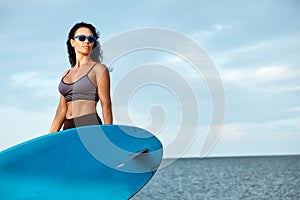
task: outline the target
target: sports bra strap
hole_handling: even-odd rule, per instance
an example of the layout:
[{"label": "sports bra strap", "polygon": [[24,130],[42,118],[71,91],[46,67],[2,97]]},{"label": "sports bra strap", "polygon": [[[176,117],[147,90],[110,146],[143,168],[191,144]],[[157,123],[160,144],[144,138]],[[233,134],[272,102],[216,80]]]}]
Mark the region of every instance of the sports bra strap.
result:
[{"label": "sports bra strap", "polygon": [[[86,74],[85,76],[87,76],[92,70],[96,65],[97,64],[96,62]],[[63,79],[66,77],[71,70],[70,68],[68,71],[62,78]]]},{"label": "sports bra strap", "polygon": [[69,69],[67,72],[62,78],[63,79],[66,77],[71,70]]},{"label": "sports bra strap", "polygon": [[96,65],[98,63],[95,63],[87,73],[86,75],[88,75],[91,71]]}]

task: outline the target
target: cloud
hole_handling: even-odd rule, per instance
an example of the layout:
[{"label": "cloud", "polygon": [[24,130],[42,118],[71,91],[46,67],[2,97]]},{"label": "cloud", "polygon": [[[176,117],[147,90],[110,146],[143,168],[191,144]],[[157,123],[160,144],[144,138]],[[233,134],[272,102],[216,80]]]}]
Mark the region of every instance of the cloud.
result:
[{"label": "cloud", "polygon": [[267,155],[282,154],[295,154],[299,152],[299,148],[298,141],[300,141],[300,123],[299,125],[300,118],[291,118],[280,120],[275,120],[264,123],[229,123],[225,124],[221,137],[214,150],[211,155],[213,156],[224,155],[258,155],[263,154]]},{"label": "cloud", "polygon": [[26,95],[31,95],[35,94],[36,96],[43,97],[52,97],[57,96],[57,84],[59,79],[59,75],[57,78],[48,77],[43,71],[30,71],[28,72],[23,72],[16,74],[14,74],[10,77],[11,81],[10,80],[11,84],[10,86],[16,90],[31,91],[29,92],[31,93]]},{"label": "cloud", "polygon": [[210,25],[205,27],[205,29],[199,30],[195,30],[193,33],[189,34],[190,37],[196,39],[194,40],[200,41],[201,44],[204,43],[209,46],[208,42],[212,39],[217,37],[227,32],[234,30],[236,25],[239,23],[238,20],[225,20],[223,23],[213,24]]},{"label": "cloud", "polygon": [[32,87],[36,86],[36,80],[40,78],[38,77],[42,74],[41,73],[40,71],[32,71],[30,72],[23,73],[17,74],[13,74],[11,78],[12,80],[12,84],[15,86],[25,86]]},{"label": "cloud", "polygon": [[[289,112],[296,113],[300,113],[300,106],[295,106],[297,107],[293,107],[288,110]],[[300,91],[300,86],[299,89]]]},{"label": "cloud", "polygon": [[222,77],[224,81],[241,87],[254,88],[259,91],[268,92],[274,93],[272,92],[278,93],[291,91],[296,90],[299,86],[298,81],[300,76],[300,72],[298,69],[294,69],[289,67],[281,66],[262,66],[262,67],[250,69],[244,68],[246,69],[240,68],[230,70],[226,73],[224,73]]},{"label": "cloud", "polygon": [[0,106],[0,114],[1,112],[0,121],[2,125],[0,136],[0,151],[17,144],[42,135],[46,134],[51,125],[51,121],[54,116],[54,112],[55,112],[54,108],[47,111],[49,112],[41,112],[33,110],[29,112],[29,111],[14,107],[10,106],[5,106],[7,107]]},{"label": "cloud", "polygon": [[[47,73],[47,70],[43,71],[43,70],[34,71],[36,70],[25,71],[23,72],[19,70],[18,73],[10,73],[3,77],[1,81],[0,90],[4,95],[0,98],[0,102],[1,106],[12,107],[16,109],[25,110],[29,113],[40,111],[40,112],[44,112],[50,107],[56,106],[58,102],[59,96],[58,88],[57,88],[59,81],[59,75],[55,76]],[[5,115],[5,111],[1,114]]]},{"label": "cloud", "polygon": [[279,66],[267,66],[265,67],[261,67],[257,69],[241,69],[243,68],[233,70],[229,72],[223,76],[224,80],[231,81],[238,81],[238,82],[243,81],[247,81],[260,82],[258,83],[265,82],[272,82],[294,77],[299,75],[300,73],[296,73],[296,75],[291,69],[290,71],[287,67]]},{"label": "cloud", "polygon": [[275,81],[285,79],[290,77],[294,75],[293,73],[289,73],[289,71],[287,68],[278,66],[271,66],[269,67],[263,67],[257,70],[256,69],[255,76],[261,81]]},{"label": "cloud", "polygon": [[263,65],[287,65],[291,67],[297,67],[297,64],[300,60],[298,56],[300,52],[299,49],[300,41],[298,35],[300,34],[297,32],[293,32],[278,36],[274,36],[269,38],[258,39],[254,41],[241,40],[239,44],[233,44],[227,47],[221,44],[217,47],[219,48],[212,49],[208,43],[206,47],[210,56],[211,56],[214,62],[221,68],[238,68],[236,67],[250,68],[257,67],[258,64]]}]

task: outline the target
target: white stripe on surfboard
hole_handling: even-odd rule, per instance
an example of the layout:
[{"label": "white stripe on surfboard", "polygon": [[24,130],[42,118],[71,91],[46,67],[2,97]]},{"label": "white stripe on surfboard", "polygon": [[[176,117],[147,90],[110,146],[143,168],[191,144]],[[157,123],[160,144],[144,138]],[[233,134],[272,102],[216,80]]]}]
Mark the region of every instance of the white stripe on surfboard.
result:
[{"label": "white stripe on surfboard", "polygon": [[130,160],[138,157],[143,154],[148,152],[149,150],[150,149],[146,148],[144,149],[143,149],[139,151],[129,154],[128,158],[127,158],[118,165],[117,164],[117,168],[119,168],[123,166]]}]

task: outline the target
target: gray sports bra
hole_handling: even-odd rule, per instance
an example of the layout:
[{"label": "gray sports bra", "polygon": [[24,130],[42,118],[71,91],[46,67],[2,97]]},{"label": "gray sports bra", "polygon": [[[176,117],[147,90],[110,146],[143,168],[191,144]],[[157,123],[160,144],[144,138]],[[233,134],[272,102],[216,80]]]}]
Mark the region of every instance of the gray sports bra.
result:
[{"label": "gray sports bra", "polygon": [[96,64],[96,62],[87,73],[87,74],[82,77],[73,83],[69,84],[64,82],[63,78],[64,79],[70,71],[71,70],[68,71],[66,75],[62,78],[58,87],[60,93],[65,97],[67,102],[78,100],[92,100],[98,102],[99,98],[97,88],[94,83],[90,80],[88,76],[89,72],[93,69]]}]

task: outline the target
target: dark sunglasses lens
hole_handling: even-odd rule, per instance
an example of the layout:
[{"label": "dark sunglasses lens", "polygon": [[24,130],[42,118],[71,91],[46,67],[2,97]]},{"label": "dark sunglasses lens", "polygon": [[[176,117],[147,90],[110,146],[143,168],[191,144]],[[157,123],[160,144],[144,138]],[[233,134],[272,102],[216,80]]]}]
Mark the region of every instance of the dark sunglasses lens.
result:
[{"label": "dark sunglasses lens", "polygon": [[83,35],[79,35],[81,36],[78,36],[79,41],[83,41],[81,42],[85,41],[86,37]]},{"label": "dark sunglasses lens", "polygon": [[87,36],[88,42],[93,43],[95,40],[96,39],[92,36],[88,36],[88,38]]}]

